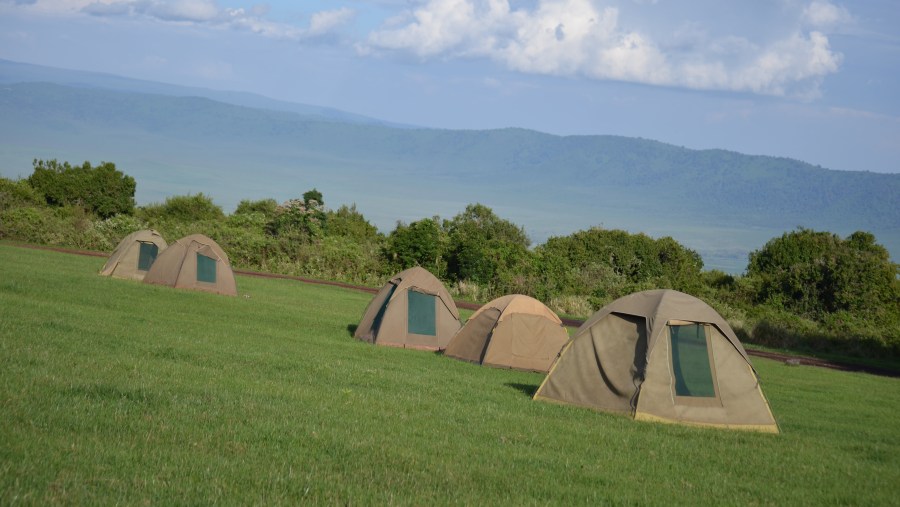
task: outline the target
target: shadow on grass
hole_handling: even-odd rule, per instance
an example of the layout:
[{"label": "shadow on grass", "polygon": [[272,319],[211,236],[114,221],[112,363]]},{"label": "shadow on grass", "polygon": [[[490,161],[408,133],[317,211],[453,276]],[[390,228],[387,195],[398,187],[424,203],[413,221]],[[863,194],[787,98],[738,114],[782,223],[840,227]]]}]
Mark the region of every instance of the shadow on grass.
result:
[{"label": "shadow on grass", "polygon": [[353,337],[358,326],[357,324],[347,324],[347,329],[351,337]]},{"label": "shadow on grass", "polygon": [[512,388],[520,391],[532,398],[539,387],[538,385],[517,383],[506,383],[505,385]]}]

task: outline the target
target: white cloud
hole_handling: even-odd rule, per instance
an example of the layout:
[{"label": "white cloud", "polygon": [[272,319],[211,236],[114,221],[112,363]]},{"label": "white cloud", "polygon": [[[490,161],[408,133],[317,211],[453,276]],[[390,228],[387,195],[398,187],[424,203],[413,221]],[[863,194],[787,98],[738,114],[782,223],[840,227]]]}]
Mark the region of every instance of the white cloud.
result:
[{"label": "white cloud", "polygon": [[846,8],[835,5],[827,1],[818,0],[812,2],[804,8],[803,15],[803,19],[806,23],[814,28],[823,29],[829,29],[850,22],[852,18],[849,12]]},{"label": "white cloud", "polygon": [[850,18],[846,10],[824,1],[815,1],[806,6],[792,31],[785,31],[779,39],[755,41],[734,34],[710,38],[698,23],[671,28],[673,45],[661,46],[657,31],[641,30],[631,18],[627,27],[620,20],[622,11],[614,6],[599,7],[596,0],[540,0],[531,8],[511,8],[509,0],[429,0],[370,34],[367,43],[358,47],[364,55],[378,51],[406,52],[423,59],[473,57],[488,58],[519,72],[622,81],[697,89],[724,90],[776,95],[815,96],[822,78],[838,70],[842,56],[832,51],[827,37],[822,31],[803,28],[832,26]]},{"label": "white cloud", "polygon": [[[254,6],[247,9],[241,8],[221,8],[215,0],[31,0],[29,4],[19,7],[44,14],[66,15],[82,13],[100,17],[143,17],[165,22],[189,23],[243,30],[247,30],[266,37],[293,40],[306,40],[330,35],[354,17],[355,13],[352,9],[346,8],[311,13],[309,26],[305,28],[289,24],[267,20],[268,9],[264,6]],[[15,0],[17,4],[21,4],[23,0]]]}]

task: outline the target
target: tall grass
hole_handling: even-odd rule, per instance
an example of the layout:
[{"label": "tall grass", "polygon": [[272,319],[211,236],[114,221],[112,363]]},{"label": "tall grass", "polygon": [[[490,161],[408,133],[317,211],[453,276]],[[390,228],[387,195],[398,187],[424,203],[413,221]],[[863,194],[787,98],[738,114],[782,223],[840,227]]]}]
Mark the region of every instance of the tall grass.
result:
[{"label": "tall grass", "polygon": [[0,245],[0,504],[300,504],[599,504],[896,504],[900,472],[900,380],[786,365],[759,359],[754,361],[783,434],[776,436],[636,422],[622,416],[532,401],[530,397],[543,378],[539,374],[486,368],[429,353],[371,346],[350,336],[371,294],[286,281],[238,277],[239,297],[229,298],[96,276],[104,260]]}]

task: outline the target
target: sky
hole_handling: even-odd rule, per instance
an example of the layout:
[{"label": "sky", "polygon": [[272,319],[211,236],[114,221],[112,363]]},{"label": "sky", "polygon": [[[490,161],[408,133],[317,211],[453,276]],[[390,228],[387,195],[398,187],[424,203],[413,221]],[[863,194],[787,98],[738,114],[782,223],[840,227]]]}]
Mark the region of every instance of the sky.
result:
[{"label": "sky", "polygon": [[19,62],[99,72],[182,85],[258,93],[275,99],[331,107],[396,123],[450,129],[526,128],[559,135],[618,135],[647,138],[695,149],[723,149],[798,159],[830,169],[900,173],[900,5],[894,0],[832,2],[828,0],[405,0],[252,1],[241,0],[0,0],[0,58]]}]

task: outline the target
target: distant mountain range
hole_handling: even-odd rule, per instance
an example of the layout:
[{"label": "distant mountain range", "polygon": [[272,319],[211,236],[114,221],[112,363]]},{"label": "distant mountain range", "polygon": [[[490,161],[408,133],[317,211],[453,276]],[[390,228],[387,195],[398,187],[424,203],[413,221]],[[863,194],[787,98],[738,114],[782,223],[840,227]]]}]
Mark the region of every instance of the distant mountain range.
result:
[{"label": "distant mountain range", "polygon": [[281,102],[250,94],[181,87],[100,74],[56,69],[0,60],[0,174],[7,177],[28,176],[33,158],[99,162],[109,160],[138,181],[138,203],[161,201],[168,195],[205,192],[229,210],[241,199],[271,197],[284,201],[316,186],[330,207],[353,203],[386,233],[398,220],[411,221],[436,214],[449,219],[468,203],[481,202],[525,228],[536,243],[594,225],[675,238],[703,255],[707,267],[739,272],[746,266],[747,254],[777,235],[800,226],[846,234],[858,230],[872,231],[897,259],[900,248],[900,174],[834,171],[790,159],[747,155],[721,150],[692,150],[649,140],[612,136],[558,136],[520,129],[469,131],[428,129],[397,125],[333,109]]}]

